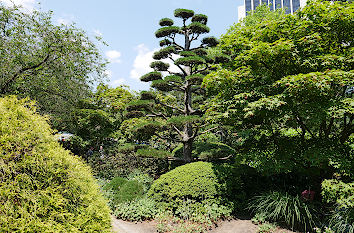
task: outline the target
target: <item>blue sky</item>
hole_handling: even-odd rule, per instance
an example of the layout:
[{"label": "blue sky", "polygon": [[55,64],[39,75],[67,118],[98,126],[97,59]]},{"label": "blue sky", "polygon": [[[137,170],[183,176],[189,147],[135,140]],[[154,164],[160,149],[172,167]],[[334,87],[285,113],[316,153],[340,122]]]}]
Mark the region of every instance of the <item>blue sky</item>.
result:
[{"label": "blue sky", "polygon": [[[237,16],[238,6],[243,5],[243,0],[223,0],[219,1],[213,0],[135,0],[13,0],[16,4],[21,4],[28,8],[34,7],[43,11],[53,10],[54,14],[54,19],[56,23],[62,23],[67,24],[75,22],[76,26],[83,29],[93,38],[97,34],[101,35],[104,41],[107,42],[108,46],[98,45],[103,55],[111,62],[107,68],[107,75],[110,76],[110,85],[114,87],[118,85],[123,84],[130,86],[134,90],[149,89],[149,84],[140,81],[139,77],[149,71],[149,66],[153,51],[159,48],[158,44],[159,40],[154,35],[155,31],[159,28],[158,21],[165,16],[173,19],[178,26],[179,20],[173,17],[173,11],[177,8],[182,8],[191,9],[198,13],[206,14],[209,18],[207,23],[211,30],[209,35],[219,37],[234,23],[237,22],[238,14]],[[6,3],[11,0],[0,0]]]}]

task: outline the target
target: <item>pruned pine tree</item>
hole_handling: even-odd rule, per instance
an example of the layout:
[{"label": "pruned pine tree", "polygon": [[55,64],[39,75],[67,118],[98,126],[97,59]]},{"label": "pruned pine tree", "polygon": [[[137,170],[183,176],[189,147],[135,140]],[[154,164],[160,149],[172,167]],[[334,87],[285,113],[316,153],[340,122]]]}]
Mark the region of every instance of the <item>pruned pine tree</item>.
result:
[{"label": "pruned pine tree", "polygon": [[[202,14],[194,14],[194,11],[185,9],[175,9],[174,16],[182,20],[182,26],[176,26],[171,18],[162,18],[159,23],[161,27],[156,31],[155,36],[162,39],[160,42],[161,49],[154,53],[153,57],[156,61],[152,62],[150,66],[155,70],[141,77],[141,81],[147,82],[151,82],[151,87],[157,91],[142,92],[140,100],[131,103],[127,109],[130,113],[129,116],[147,116],[151,117],[151,121],[143,125],[139,125],[140,129],[165,139],[183,143],[183,160],[188,163],[192,161],[192,145],[197,136],[213,130],[211,126],[206,131],[203,122],[203,118],[204,112],[200,109],[200,105],[205,101],[205,91],[201,86],[204,76],[208,73],[216,59],[208,56],[208,48],[214,47],[219,43],[215,37],[206,37],[201,40],[198,38],[203,34],[209,33],[210,29],[206,26],[208,17]],[[163,96],[170,96],[174,97],[174,101],[169,102],[163,101]],[[171,70],[170,64],[165,61],[170,61],[178,68]],[[199,45],[193,47],[194,44],[199,43]]]}]

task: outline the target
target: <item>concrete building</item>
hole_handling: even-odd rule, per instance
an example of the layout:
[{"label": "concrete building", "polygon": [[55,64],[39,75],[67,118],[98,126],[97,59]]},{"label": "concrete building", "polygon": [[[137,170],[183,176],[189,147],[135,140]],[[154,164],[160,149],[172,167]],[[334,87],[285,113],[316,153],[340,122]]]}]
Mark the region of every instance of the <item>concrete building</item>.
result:
[{"label": "concrete building", "polygon": [[274,10],[280,8],[285,9],[286,14],[291,14],[293,13],[301,7],[302,7],[306,4],[306,0],[244,0],[244,5],[238,7],[238,19],[239,21],[247,15],[252,11],[256,9],[256,7],[260,5],[261,4],[266,4],[270,6],[272,10]]}]

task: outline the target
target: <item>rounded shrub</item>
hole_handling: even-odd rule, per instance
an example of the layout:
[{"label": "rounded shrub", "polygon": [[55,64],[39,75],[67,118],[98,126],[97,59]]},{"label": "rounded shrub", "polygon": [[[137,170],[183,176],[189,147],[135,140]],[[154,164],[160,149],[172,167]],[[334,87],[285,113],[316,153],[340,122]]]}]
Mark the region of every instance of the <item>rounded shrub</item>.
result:
[{"label": "rounded shrub", "polygon": [[113,192],[112,193],[112,199],[113,205],[118,205],[116,204],[128,202],[140,197],[144,194],[144,184],[143,184],[136,180],[128,180],[124,178],[120,177],[114,177],[109,183],[104,186],[104,190]]},{"label": "rounded shrub", "polygon": [[224,204],[228,205],[229,203],[225,198],[226,183],[222,180],[220,180],[213,164],[205,162],[195,162],[178,167],[171,171],[163,175],[153,183],[148,193],[149,196],[155,200],[160,207],[175,211],[188,200],[190,204],[189,207],[198,212],[206,212],[205,207],[215,204]]},{"label": "rounded shrub", "polygon": [[106,202],[99,192],[99,188],[88,167],[80,159],[61,147],[52,135],[53,131],[50,127],[45,118],[37,114],[33,103],[26,100],[19,100],[14,96],[10,97],[0,98],[0,232],[110,232],[111,225],[110,212]]}]

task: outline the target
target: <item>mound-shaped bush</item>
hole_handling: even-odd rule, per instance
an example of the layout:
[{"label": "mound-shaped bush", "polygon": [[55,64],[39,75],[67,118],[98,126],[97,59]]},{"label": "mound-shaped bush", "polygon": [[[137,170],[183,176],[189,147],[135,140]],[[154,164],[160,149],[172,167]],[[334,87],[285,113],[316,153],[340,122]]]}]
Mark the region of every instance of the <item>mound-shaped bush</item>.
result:
[{"label": "mound-shaped bush", "polygon": [[33,103],[26,100],[19,100],[15,97],[0,98],[0,232],[110,232],[111,225],[110,212],[106,202],[99,192],[99,188],[94,179],[89,168],[80,159],[61,147],[55,139],[51,129],[45,118],[37,114]]},{"label": "mound-shaped bush", "polygon": [[[163,175],[153,183],[148,193],[149,196],[155,200],[160,207],[175,211],[188,200],[190,208],[194,211],[201,213],[206,212],[206,206],[217,205],[224,205],[232,207],[227,197],[231,190],[226,182],[224,174],[220,174],[221,169],[211,163],[203,162],[195,162],[178,167],[171,171]],[[239,180],[236,176],[234,180]],[[239,188],[242,186],[239,183]]]},{"label": "mound-shaped bush", "polygon": [[131,201],[138,198],[142,196],[144,192],[144,186],[139,181],[135,180],[128,180],[124,178],[120,177],[114,177],[116,178],[112,179],[109,183],[104,186],[104,189],[113,193],[112,199],[113,205],[118,205],[119,203],[123,203]]}]

